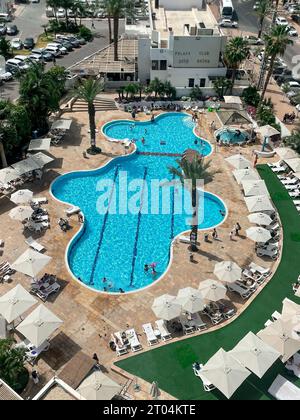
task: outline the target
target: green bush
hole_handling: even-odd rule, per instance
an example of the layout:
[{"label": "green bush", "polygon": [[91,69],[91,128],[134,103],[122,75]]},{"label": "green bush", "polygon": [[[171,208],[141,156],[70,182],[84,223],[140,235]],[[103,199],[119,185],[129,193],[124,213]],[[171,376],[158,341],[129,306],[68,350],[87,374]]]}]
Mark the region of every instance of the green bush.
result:
[{"label": "green bush", "polygon": [[246,105],[248,105],[256,107],[259,105],[260,100],[260,96],[258,91],[256,87],[254,86],[248,86],[243,92],[242,97]]},{"label": "green bush", "polygon": [[79,30],[79,36],[88,41],[88,42],[93,40],[93,35],[90,29],[85,26],[81,26]]}]

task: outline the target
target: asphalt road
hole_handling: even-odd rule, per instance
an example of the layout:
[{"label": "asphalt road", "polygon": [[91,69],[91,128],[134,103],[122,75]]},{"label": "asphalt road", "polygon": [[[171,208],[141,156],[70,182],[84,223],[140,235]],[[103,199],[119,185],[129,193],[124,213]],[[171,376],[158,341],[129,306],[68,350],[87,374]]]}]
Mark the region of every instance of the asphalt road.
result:
[{"label": "asphalt road", "polygon": [[[36,39],[43,31],[42,25],[48,21],[45,15],[46,0],[41,0],[40,3],[25,5],[19,16],[16,17],[13,23],[17,25],[19,32],[18,36],[23,40],[27,37],[33,37]],[[57,60],[57,64],[67,68],[88,56],[94,53],[108,45],[108,25],[106,20],[94,20],[95,30],[93,28],[94,40],[78,49],[75,49],[67,55]],[[0,97],[2,98],[14,100],[18,98],[18,82],[14,80],[6,83],[0,87]],[[91,20],[83,20],[83,22],[87,27],[91,27]],[[120,21],[120,33],[124,32],[124,23]],[[47,64],[48,69],[54,64]]]}]

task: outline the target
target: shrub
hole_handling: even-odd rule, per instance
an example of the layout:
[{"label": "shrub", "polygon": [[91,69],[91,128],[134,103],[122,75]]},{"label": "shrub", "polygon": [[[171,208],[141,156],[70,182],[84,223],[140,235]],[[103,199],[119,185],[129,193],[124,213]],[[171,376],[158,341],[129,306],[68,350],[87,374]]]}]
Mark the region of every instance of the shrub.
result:
[{"label": "shrub", "polygon": [[248,86],[243,92],[242,97],[246,105],[248,105],[256,107],[259,105],[260,100],[260,96],[258,91],[256,87],[254,86]]},{"label": "shrub", "polygon": [[81,26],[79,30],[79,36],[80,36],[88,42],[93,40],[93,35],[90,29],[85,26]]}]

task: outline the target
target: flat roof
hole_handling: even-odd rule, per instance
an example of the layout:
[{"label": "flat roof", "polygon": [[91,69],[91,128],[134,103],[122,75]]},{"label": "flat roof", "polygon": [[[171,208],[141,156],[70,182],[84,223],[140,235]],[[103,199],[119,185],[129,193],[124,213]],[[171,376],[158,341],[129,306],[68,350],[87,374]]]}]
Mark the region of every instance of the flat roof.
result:
[{"label": "flat roof", "polygon": [[40,399],[41,400],[72,400],[72,401],[76,400],[76,398],[60,386],[58,384],[54,384]]},{"label": "flat roof", "polygon": [[217,30],[216,34],[220,33],[217,22],[208,5],[205,10],[200,10],[196,8],[191,9],[187,10],[168,10],[163,7],[158,8],[160,9],[155,9],[155,0],[151,0],[152,12],[156,13],[156,17],[153,21],[154,29],[160,32],[162,37],[168,36],[169,28],[171,28],[175,36],[181,36],[186,35],[184,32],[184,25],[188,24],[191,26],[198,26],[201,21],[207,29],[213,29]]},{"label": "flat roof", "polygon": [[9,387],[5,382],[0,379],[0,400],[4,401],[11,400],[22,400],[22,398]]}]

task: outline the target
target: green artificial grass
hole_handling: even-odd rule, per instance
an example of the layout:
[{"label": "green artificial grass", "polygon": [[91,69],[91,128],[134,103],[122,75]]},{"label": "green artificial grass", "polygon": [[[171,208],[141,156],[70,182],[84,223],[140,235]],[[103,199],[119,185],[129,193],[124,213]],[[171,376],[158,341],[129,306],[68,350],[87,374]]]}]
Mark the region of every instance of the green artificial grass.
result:
[{"label": "green artificial grass", "polygon": [[[284,232],[284,240],[282,260],[275,274],[270,282],[260,293],[253,302],[237,319],[227,326],[216,331],[197,336],[178,342],[163,346],[133,357],[117,362],[117,366],[149,382],[157,381],[160,388],[179,399],[192,400],[207,400],[226,399],[218,390],[208,393],[204,391],[201,380],[196,377],[191,369],[194,362],[206,363],[221,347],[227,351],[231,349],[250,331],[256,333],[263,328],[266,321],[276,309],[281,312],[283,299],[287,297],[295,301],[300,301],[294,296],[292,285],[296,280],[300,272],[300,216],[289,195],[276,176],[267,165],[257,167],[261,177],[265,181],[272,199],[280,215]],[[279,372],[300,387],[300,379],[290,375],[279,360],[267,373],[261,380],[252,374],[231,399],[250,400],[272,399],[267,391]]]}]

